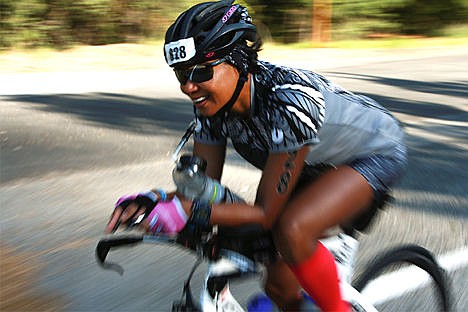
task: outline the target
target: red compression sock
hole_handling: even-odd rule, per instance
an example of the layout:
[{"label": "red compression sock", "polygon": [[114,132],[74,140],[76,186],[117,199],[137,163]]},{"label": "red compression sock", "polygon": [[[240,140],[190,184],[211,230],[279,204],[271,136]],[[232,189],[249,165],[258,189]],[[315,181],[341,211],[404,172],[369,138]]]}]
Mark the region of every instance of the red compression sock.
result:
[{"label": "red compression sock", "polygon": [[315,250],[308,259],[301,263],[296,265],[289,265],[295,275],[303,288],[312,298],[322,311],[344,311],[348,312],[351,311],[349,304],[342,299],[336,265],[333,256],[324,245],[323,246],[319,241]]}]

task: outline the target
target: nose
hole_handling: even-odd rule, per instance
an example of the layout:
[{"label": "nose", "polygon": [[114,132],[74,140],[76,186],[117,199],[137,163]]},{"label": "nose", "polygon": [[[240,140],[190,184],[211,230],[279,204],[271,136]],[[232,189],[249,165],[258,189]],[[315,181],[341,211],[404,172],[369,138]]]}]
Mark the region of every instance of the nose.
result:
[{"label": "nose", "polygon": [[197,91],[199,88],[199,86],[195,83],[189,80],[187,80],[185,84],[180,84],[180,88],[183,93],[187,95]]}]

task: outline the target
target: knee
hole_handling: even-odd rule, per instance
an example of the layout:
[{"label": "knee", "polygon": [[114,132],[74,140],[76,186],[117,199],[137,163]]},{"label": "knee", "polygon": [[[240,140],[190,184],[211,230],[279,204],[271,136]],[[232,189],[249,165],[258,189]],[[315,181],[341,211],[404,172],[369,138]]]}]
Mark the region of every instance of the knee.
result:
[{"label": "knee", "polygon": [[280,219],[274,229],[274,237],[276,241],[286,244],[286,246],[290,246],[296,248],[302,248],[307,245],[309,245],[311,241],[317,240],[320,235],[313,230],[319,226],[314,226],[309,217],[306,223],[305,221],[299,217],[285,217]]},{"label": "knee", "polygon": [[304,229],[300,221],[294,218],[281,218],[274,229],[274,234],[275,240],[284,243],[288,246],[296,246],[301,245],[304,235]]},{"label": "knee", "polygon": [[281,218],[277,223],[273,231],[273,235],[276,247],[285,260],[289,263],[296,263],[308,257],[308,256],[313,250],[315,241],[319,239],[320,233],[314,230],[319,226],[311,226],[310,218],[306,224],[299,218]]}]

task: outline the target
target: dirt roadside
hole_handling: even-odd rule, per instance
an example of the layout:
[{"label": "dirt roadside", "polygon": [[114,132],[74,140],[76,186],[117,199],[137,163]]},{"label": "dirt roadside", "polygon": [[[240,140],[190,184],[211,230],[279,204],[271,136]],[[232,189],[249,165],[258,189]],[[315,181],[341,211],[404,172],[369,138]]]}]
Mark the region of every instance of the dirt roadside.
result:
[{"label": "dirt roadside", "polygon": [[[80,46],[61,51],[46,49],[42,49],[30,51],[24,50],[14,50],[0,52],[0,73],[69,72],[88,72],[134,70],[155,70],[167,67],[164,58],[161,42],[146,44],[119,44],[99,46]],[[298,48],[265,44],[258,58],[274,62],[278,61],[291,63],[293,65],[306,65],[315,68],[324,68],[332,66],[341,66],[348,63],[360,63],[373,58],[393,60],[402,56],[406,58],[411,55],[418,56],[437,53],[458,53],[468,48],[468,38],[455,40],[447,39],[415,39],[402,47],[389,47],[383,44],[365,48],[359,43],[352,47],[342,48]]]},{"label": "dirt roadside", "polygon": [[43,265],[37,262],[34,254],[28,254],[19,252],[13,248],[0,244],[0,311],[4,312],[23,311],[60,311],[64,305],[64,300],[58,295],[50,294],[46,294],[39,289],[39,271]]}]

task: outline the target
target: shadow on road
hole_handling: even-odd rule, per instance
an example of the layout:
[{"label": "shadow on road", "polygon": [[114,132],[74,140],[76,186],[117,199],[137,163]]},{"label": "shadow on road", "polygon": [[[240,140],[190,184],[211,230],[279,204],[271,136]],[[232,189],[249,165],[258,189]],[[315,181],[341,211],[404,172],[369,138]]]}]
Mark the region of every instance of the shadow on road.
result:
[{"label": "shadow on road", "polygon": [[30,103],[33,109],[48,112],[71,115],[87,122],[95,124],[100,127],[112,128],[142,134],[153,134],[156,129],[161,127],[171,130],[183,131],[193,116],[193,112],[189,101],[172,98],[167,98],[161,99],[122,94],[106,93],[90,93],[88,94],[65,94],[43,95],[26,95],[8,96],[4,98],[6,101]]},{"label": "shadow on road", "polygon": [[[93,93],[87,94],[25,95],[3,97],[3,105],[7,102],[15,102],[30,103],[33,109],[55,113],[72,115],[86,122],[97,126],[151,135],[162,128],[183,133],[193,114],[190,104],[187,100],[171,98],[155,98],[113,93]],[[402,188],[423,192],[432,192],[461,197],[463,202],[466,198],[465,192],[468,188],[467,151],[463,146],[425,136],[409,135],[409,169],[402,183]],[[467,112],[442,103],[416,101],[409,99],[384,96],[376,94],[365,94],[375,99],[393,112],[403,113],[410,116],[423,117],[448,121],[468,121]],[[384,85],[391,85],[401,88],[423,92],[439,94],[466,99],[468,92],[467,83],[427,82],[379,77],[370,75],[358,75],[343,73],[332,73],[336,75],[350,76],[355,79],[371,80]],[[468,137],[467,128],[462,126],[442,126],[435,124],[421,126],[419,130],[429,133],[441,133],[446,136],[454,135],[460,139]],[[455,204],[448,208],[442,207],[436,212],[468,218],[468,213],[463,204]],[[429,185],[424,182],[434,180],[434,176],[437,176],[437,185]],[[419,128],[413,124],[402,123],[407,127]],[[236,159],[230,151],[228,159]],[[411,206],[415,209],[426,209],[426,207]]]},{"label": "shadow on road", "polygon": [[[448,96],[458,98],[465,101],[468,97],[468,81],[456,82],[446,82],[442,81],[436,82],[429,82],[403,79],[375,76],[376,75],[353,74],[342,72],[328,72],[328,74],[338,77],[364,81],[382,85],[396,87],[402,89],[430,94]],[[381,103],[392,112],[403,113],[420,117],[427,117],[446,120],[461,120],[468,121],[468,115],[466,111],[457,109],[444,103],[428,102],[422,102],[413,100],[406,98],[390,97],[378,94],[366,94]]]}]

